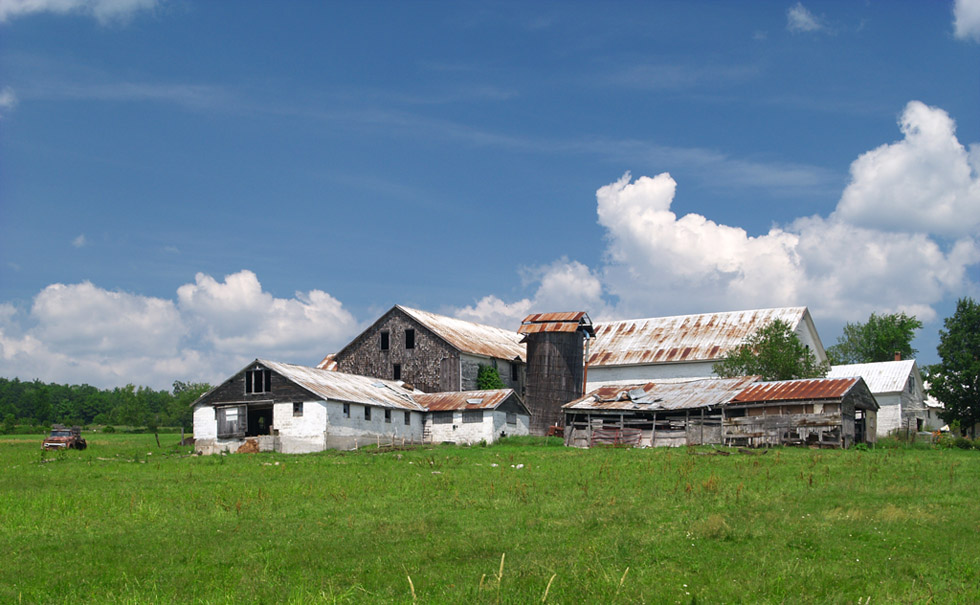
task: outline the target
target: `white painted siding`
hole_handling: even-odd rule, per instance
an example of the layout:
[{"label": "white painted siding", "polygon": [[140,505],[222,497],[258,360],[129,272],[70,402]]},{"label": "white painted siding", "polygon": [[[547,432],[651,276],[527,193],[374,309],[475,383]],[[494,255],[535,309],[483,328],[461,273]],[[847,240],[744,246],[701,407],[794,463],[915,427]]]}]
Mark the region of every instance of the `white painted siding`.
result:
[{"label": "white painted siding", "polygon": [[667,363],[643,365],[619,366],[592,366],[588,368],[587,381],[588,379],[587,392],[599,387],[595,383],[618,381],[630,381],[645,382],[670,378],[694,378],[711,377],[715,375],[713,371],[713,362],[705,362],[676,363]]},{"label": "white painted siding", "polygon": [[482,422],[463,423],[462,418],[462,411],[452,411],[454,421],[450,424],[430,423],[430,427],[433,443],[439,443],[446,442],[460,444],[474,444],[484,441],[489,444],[498,440],[503,431],[508,436],[529,435],[530,417],[525,414],[517,414],[517,422],[513,424],[506,424],[506,412],[501,410],[484,410]]},{"label": "white painted siding", "polygon": [[405,425],[404,420],[405,410],[391,408],[391,422],[385,422],[385,408],[371,406],[371,420],[364,419],[365,405],[349,403],[350,416],[345,416],[343,402],[326,401],[327,424],[326,447],[338,449],[353,449],[364,445],[375,444],[379,441],[389,443],[393,440],[420,443],[422,439],[424,412],[407,411],[410,417],[410,425]]},{"label": "white painted siding", "polygon": [[280,452],[291,454],[321,451],[326,448],[325,441],[327,423],[326,402],[320,401],[308,401],[303,403],[302,416],[293,416],[293,402],[276,403],[273,408],[273,423],[272,428],[278,432],[278,444],[277,448]]}]

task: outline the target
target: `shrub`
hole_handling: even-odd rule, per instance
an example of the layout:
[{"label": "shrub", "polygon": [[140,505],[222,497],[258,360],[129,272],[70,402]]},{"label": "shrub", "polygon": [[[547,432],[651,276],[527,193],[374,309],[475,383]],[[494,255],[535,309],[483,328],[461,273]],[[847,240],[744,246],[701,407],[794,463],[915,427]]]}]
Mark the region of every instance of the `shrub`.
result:
[{"label": "shrub", "polygon": [[104,434],[105,433],[115,433],[116,431],[115,427],[112,425],[106,425],[103,429]]}]

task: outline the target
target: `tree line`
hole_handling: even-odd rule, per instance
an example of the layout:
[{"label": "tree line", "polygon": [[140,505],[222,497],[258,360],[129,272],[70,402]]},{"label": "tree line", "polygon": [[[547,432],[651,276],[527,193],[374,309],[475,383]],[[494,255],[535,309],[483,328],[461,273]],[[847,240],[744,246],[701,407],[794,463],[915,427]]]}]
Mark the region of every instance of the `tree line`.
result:
[{"label": "tree line", "polygon": [[174,381],[172,391],[156,390],[143,386],[128,385],[111,389],[100,389],[87,384],[73,385],[0,378],[0,415],[4,432],[11,432],[16,425],[45,426],[55,423],[69,425],[122,425],[154,428],[161,427],[175,427],[192,428],[192,415],[191,404],[202,394],[211,388],[209,384]]}]

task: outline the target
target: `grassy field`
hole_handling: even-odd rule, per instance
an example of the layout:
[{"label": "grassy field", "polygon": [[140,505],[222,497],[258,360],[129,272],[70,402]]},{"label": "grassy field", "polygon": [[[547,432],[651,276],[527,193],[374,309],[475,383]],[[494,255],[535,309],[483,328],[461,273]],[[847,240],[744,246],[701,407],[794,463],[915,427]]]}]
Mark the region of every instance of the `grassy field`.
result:
[{"label": "grassy field", "polygon": [[763,455],[700,455],[684,449],[567,449],[551,440],[513,440],[491,447],[439,447],[399,451],[328,452],[301,456],[266,454],[198,457],[175,445],[178,436],[162,436],[159,449],[152,435],[88,435],[88,450],[42,454],[39,436],[0,436],[0,603],[100,602],[117,603],[179,602],[615,603],[783,603],[980,603],[980,451],[883,449],[868,452],[779,449]]}]

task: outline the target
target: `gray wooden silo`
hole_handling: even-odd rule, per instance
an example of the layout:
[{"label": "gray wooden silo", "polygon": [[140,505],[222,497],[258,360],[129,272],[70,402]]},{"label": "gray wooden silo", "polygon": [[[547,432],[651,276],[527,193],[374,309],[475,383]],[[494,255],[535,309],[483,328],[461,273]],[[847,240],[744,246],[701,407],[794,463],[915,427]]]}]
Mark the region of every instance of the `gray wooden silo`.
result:
[{"label": "gray wooden silo", "polygon": [[523,334],[527,349],[526,383],[525,402],[531,413],[530,432],[535,435],[546,435],[551,425],[562,426],[562,405],[583,396],[585,375],[584,361],[586,341],[595,336],[591,320],[586,313],[576,312],[531,314],[524,319],[518,332]]}]

